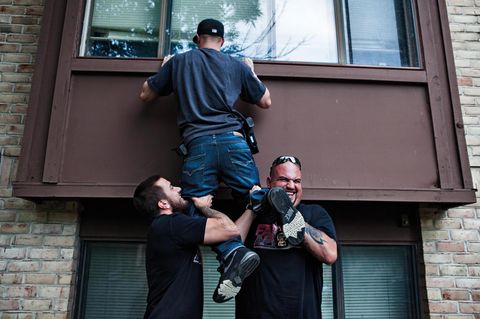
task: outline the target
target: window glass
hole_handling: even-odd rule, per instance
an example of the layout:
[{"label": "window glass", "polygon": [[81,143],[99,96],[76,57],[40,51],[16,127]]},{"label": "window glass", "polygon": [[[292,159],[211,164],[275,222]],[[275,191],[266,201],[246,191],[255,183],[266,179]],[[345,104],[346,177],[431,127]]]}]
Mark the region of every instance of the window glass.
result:
[{"label": "window glass", "polygon": [[83,289],[83,303],[81,318],[90,319],[109,319],[113,318],[120,319],[142,318],[145,310],[148,289],[145,270],[145,245],[136,243],[102,243],[88,242],[86,248],[86,256]]},{"label": "window glass", "polygon": [[390,246],[386,247],[372,246],[342,246],[342,264],[344,292],[345,319],[365,318],[374,319],[400,319],[415,318],[414,278],[413,276],[411,247],[405,246]]},{"label": "window glass", "polygon": [[87,3],[87,12],[92,13],[86,15],[83,39],[81,49],[81,55],[88,56],[129,57],[157,57],[159,48],[160,12],[160,4],[161,0],[152,0],[134,1],[126,0],[122,1],[112,0],[89,0]]},{"label": "window glass", "polygon": [[410,0],[344,0],[345,11],[347,62],[353,64],[375,65],[386,66],[418,66],[418,59],[416,47],[416,39],[415,35],[413,14]]},{"label": "window glass", "polygon": [[215,1],[197,0],[87,0],[80,56],[131,57],[154,57],[184,52],[197,47],[192,41],[198,22],[206,18],[216,18],[225,24],[225,44],[221,51],[236,56],[246,56],[260,60],[288,61],[322,63],[341,63],[386,66],[400,66],[415,67],[419,65],[413,10],[410,0],[263,0],[219,0]]},{"label": "window glass", "polygon": [[[415,318],[416,304],[414,289],[413,259],[411,246],[343,246],[341,250],[343,279],[344,311],[346,319],[364,318],[395,319]],[[142,318],[145,310],[148,288],[145,271],[145,243],[86,242],[84,269],[82,276],[80,305],[77,318],[92,318],[99,319],[106,318]],[[209,247],[202,247],[204,275],[204,319],[227,319],[235,317],[235,304],[234,300],[221,304],[214,303],[211,299],[219,277],[217,270],[218,264],[214,254]],[[332,273],[332,267],[323,264],[324,283],[322,297],[322,319],[337,318],[335,312]]]},{"label": "window glass", "polygon": [[[83,274],[81,310],[78,317],[84,319],[143,318],[148,290],[145,268],[145,244],[135,243],[120,243],[86,242],[85,265]],[[201,246],[204,272],[204,310],[203,319],[226,319],[235,317],[235,300],[220,304],[215,303],[212,299],[213,292],[216,287],[219,278],[218,267],[218,262],[210,248]]]},{"label": "window glass", "polygon": [[267,60],[320,62],[337,62],[337,51],[334,6],[333,0],[324,1],[310,0],[229,0],[221,1],[173,0],[173,5],[171,21],[171,44],[170,53],[177,53],[191,49],[194,45],[191,40],[196,31],[197,23],[203,19],[213,17],[225,23],[225,44],[222,51],[237,56],[246,56],[256,59]]}]

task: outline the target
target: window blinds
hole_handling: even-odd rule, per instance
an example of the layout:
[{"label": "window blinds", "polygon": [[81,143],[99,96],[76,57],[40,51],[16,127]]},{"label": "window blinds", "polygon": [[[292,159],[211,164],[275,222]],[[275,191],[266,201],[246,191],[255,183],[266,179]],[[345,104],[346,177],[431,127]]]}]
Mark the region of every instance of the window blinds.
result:
[{"label": "window blinds", "polygon": [[321,308],[322,312],[322,319],[334,319],[333,297],[332,276],[332,267],[324,264],[323,267],[323,281],[322,300],[322,304]]},{"label": "window blinds", "polygon": [[112,30],[130,32],[144,32],[148,29],[152,29],[158,34],[160,19],[160,14],[161,4],[160,0],[127,1],[107,0],[92,0],[93,7],[92,28],[102,28],[108,30]]},{"label": "window blinds", "polygon": [[87,292],[84,304],[83,318],[90,319],[142,319],[146,306],[146,300],[148,288],[146,279],[145,266],[145,245],[136,243],[134,244],[112,243],[88,243],[86,282],[85,288]]},{"label": "window blinds", "polygon": [[[414,294],[414,276],[412,262],[412,250],[410,246],[352,246],[342,246],[341,252],[342,256],[343,284],[345,319],[367,318],[372,319],[397,319],[414,318],[416,309]],[[143,318],[148,290],[145,271],[145,244],[135,243],[111,243],[87,242],[87,250],[86,267],[83,280],[84,284],[81,318],[94,319],[128,319]],[[235,304],[234,300],[221,304],[214,303],[211,297],[219,279],[218,262],[209,247],[202,247],[204,282],[204,319],[227,319],[235,317]],[[332,267],[323,265],[324,280],[322,304],[322,319],[334,319],[332,280]]]},{"label": "window blinds", "polygon": [[411,263],[411,248],[406,246],[390,246],[386,247],[372,246],[343,246],[342,251],[342,261],[344,284],[345,319],[365,318],[372,319],[402,319],[413,318],[414,306],[412,302],[413,277]]}]

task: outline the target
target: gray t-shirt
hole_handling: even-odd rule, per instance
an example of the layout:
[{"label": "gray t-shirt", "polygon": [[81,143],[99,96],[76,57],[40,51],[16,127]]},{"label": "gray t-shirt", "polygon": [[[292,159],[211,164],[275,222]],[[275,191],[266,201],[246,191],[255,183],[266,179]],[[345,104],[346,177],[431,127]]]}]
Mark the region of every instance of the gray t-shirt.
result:
[{"label": "gray t-shirt", "polygon": [[178,98],[179,106],[177,113],[177,123],[185,144],[197,137],[206,135],[223,133],[240,129],[242,125],[241,120],[231,112],[236,101],[240,98],[248,103],[256,104],[265,93],[266,88],[254,75],[249,67],[237,59],[213,49],[196,49],[175,56],[159,69],[158,73],[147,80],[151,89],[163,97],[174,92]]}]

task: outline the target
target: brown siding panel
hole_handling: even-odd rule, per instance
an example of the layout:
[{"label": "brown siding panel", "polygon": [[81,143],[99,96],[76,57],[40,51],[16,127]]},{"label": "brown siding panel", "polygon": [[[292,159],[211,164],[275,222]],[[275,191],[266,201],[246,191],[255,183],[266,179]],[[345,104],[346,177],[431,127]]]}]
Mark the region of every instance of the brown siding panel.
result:
[{"label": "brown siding panel", "polygon": [[62,170],[59,181],[67,183],[110,184],[120,183],[134,185],[144,178],[155,173],[160,173],[175,181],[179,171],[180,159],[171,149],[178,144],[179,136],[175,120],[174,97],[168,97],[153,105],[143,105],[138,96],[143,79],[139,77],[134,77],[99,75],[80,75],[73,76],[71,87],[71,97],[68,109],[67,127],[65,135],[64,156],[61,164]]},{"label": "brown siding panel", "polygon": [[[267,173],[270,160],[280,154],[297,154],[303,161],[307,177],[304,182],[305,188],[365,188],[396,189],[434,188],[438,187],[435,153],[430,115],[424,86],[347,82],[305,81],[267,81],[275,103],[270,110],[258,110],[252,106],[243,105],[243,111],[254,115],[261,152],[256,157],[263,176]],[[62,149],[64,154],[60,162],[46,164],[61,167],[59,183],[109,184],[121,182],[134,185],[145,176],[158,172],[178,180],[180,158],[171,150],[179,141],[175,120],[176,103],[173,97],[161,98],[150,105],[143,105],[138,98],[138,89],[143,81],[141,77],[114,75],[79,74],[72,77]]]},{"label": "brown siding panel", "polygon": [[429,109],[424,87],[412,85],[349,82],[315,81],[268,81],[273,97],[273,108],[256,115],[257,130],[262,149],[257,162],[267,173],[268,165],[274,157],[280,154],[296,154],[302,159],[305,173],[304,188],[379,188],[383,189],[420,188],[435,188],[437,184],[437,170],[435,166],[435,154]]}]

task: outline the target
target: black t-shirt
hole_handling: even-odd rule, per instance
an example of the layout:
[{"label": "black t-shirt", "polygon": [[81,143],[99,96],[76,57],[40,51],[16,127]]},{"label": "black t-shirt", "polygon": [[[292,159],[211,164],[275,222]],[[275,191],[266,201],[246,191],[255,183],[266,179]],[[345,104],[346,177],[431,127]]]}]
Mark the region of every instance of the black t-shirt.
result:
[{"label": "black t-shirt", "polygon": [[[303,247],[293,247],[289,245],[279,227],[271,217],[260,214],[253,224],[247,237],[246,245],[258,253],[261,259],[260,265],[255,272],[244,281],[242,288],[236,299],[236,318],[273,318],[277,319],[286,318],[292,319],[307,318],[321,318],[321,303],[323,282],[322,263],[316,259]],[[302,214],[306,222],[312,226],[324,232],[330,237],[336,240],[335,228],[331,219],[325,209],[318,205],[299,204],[297,208]]]},{"label": "black t-shirt", "polygon": [[183,214],[175,213],[170,215],[158,215],[153,221],[147,234],[146,267],[149,291],[147,300],[148,304],[145,317],[150,319],[171,318],[202,318],[203,304],[203,280],[201,260],[198,245],[203,242],[206,224],[206,218],[193,218]]},{"label": "black t-shirt", "polygon": [[240,98],[249,103],[256,104],[265,93],[266,87],[256,79],[250,68],[244,63],[235,58],[214,49],[202,48],[204,49],[196,49],[175,56],[159,69],[158,73],[147,80],[150,88],[160,95],[168,95],[173,92],[177,95],[179,106],[177,113],[177,123],[185,143],[197,137],[206,135],[223,133],[240,129],[242,125],[238,117],[232,114],[234,103]]}]

